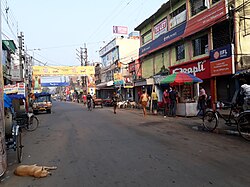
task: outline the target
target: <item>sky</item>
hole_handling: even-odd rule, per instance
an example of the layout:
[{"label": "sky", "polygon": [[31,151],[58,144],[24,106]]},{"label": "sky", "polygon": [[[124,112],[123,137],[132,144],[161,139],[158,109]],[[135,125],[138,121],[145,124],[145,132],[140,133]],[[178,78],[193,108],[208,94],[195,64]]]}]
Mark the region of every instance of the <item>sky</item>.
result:
[{"label": "sky", "polygon": [[113,26],[128,26],[128,33],[131,32],[146,19],[156,12],[167,0],[105,0],[93,0],[89,1],[83,0],[74,0],[70,1],[62,0],[1,0],[2,4],[2,39],[9,39],[17,41],[17,33],[24,32],[24,37],[25,47],[30,55],[47,65],[54,65],[77,66],[81,64],[77,58],[77,54],[81,47],[86,43],[89,63],[100,62],[99,53],[100,48],[112,40],[115,36],[112,32]]}]

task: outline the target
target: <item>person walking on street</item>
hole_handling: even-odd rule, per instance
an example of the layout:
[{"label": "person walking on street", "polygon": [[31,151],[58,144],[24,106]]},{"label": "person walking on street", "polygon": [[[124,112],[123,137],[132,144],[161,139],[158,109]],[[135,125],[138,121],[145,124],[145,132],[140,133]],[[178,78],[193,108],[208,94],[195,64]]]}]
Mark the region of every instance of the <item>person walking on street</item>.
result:
[{"label": "person walking on street", "polygon": [[167,114],[168,111],[169,113],[169,103],[170,105],[169,93],[167,89],[165,89],[165,91],[163,93],[162,102],[163,100],[164,108],[164,118],[166,118]]},{"label": "person walking on street", "polygon": [[170,103],[170,109],[169,116],[176,117],[177,100],[177,92],[176,92],[174,87],[172,88],[170,87],[169,95]]},{"label": "person walking on street", "polygon": [[199,111],[198,115],[199,115],[203,116],[205,113],[206,107],[206,103],[207,95],[203,87],[200,87],[198,102],[198,107],[197,107]]},{"label": "person walking on street", "polygon": [[143,93],[140,98],[140,102],[142,106],[144,118],[146,115],[146,107],[149,99],[148,95],[145,91],[144,89]]},{"label": "person walking on street", "polygon": [[118,94],[117,96],[116,92],[114,92],[112,97],[112,101],[114,114],[116,114],[117,105],[118,99]]},{"label": "person walking on street", "polygon": [[152,100],[152,104],[153,112],[155,114],[157,114],[158,102],[158,97],[154,89],[151,95]]}]

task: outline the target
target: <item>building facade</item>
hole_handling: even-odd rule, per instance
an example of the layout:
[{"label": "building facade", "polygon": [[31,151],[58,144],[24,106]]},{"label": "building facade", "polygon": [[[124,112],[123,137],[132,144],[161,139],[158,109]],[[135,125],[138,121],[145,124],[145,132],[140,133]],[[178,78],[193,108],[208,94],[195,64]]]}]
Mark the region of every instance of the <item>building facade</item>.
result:
[{"label": "building facade", "polygon": [[[159,8],[157,12],[140,24],[135,30],[140,31],[141,46],[139,52],[139,57],[142,69],[142,79],[149,79],[160,73],[164,66],[169,73],[180,72],[184,72],[191,73],[203,80],[202,87],[204,87],[208,94],[212,96],[212,101],[226,100],[231,101],[237,85],[234,80],[233,75],[237,72],[244,69],[248,69],[250,64],[249,57],[250,52],[249,32],[250,20],[246,18],[250,15],[249,9],[250,5],[242,0],[231,1],[225,0],[170,0]],[[154,80],[154,83],[160,96],[165,86]],[[194,93],[198,90],[192,90]]]},{"label": "building facade", "polygon": [[139,37],[130,34],[129,37],[123,37],[123,36],[115,38],[102,48],[99,53],[101,59],[100,80],[96,87],[97,87],[97,96],[99,97],[106,98],[111,97],[114,91],[118,91],[122,97],[122,99],[127,99],[132,96],[132,80],[128,70],[129,63],[134,60],[138,59],[140,43]]}]

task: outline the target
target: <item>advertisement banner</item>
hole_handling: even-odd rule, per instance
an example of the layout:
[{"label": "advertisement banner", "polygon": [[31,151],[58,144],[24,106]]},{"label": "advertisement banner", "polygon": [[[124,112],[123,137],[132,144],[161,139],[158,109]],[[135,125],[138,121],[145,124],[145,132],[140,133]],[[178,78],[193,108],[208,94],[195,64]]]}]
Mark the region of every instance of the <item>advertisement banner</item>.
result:
[{"label": "advertisement banner", "polygon": [[[139,49],[139,54],[140,58],[149,54],[155,51],[171,44],[179,40],[180,39],[191,35],[205,29],[205,28],[209,27],[214,24],[224,21],[227,17],[227,12],[225,2],[225,0],[223,0],[219,2],[214,6],[195,16],[189,20],[182,23],[178,26],[175,25],[174,20],[170,21],[172,25],[172,26],[176,26],[175,28],[161,35],[157,38],[149,43],[143,46]],[[183,15],[181,14],[177,16],[178,21],[175,23],[177,24],[185,19],[184,14],[187,12],[183,12]]]},{"label": "advertisement banner", "polygon": [[167,19],[165,19],[163,20],[156,25],[154,27],[154,34],[155,38],[159,37],[160,35],[165,33],[166,31],[167,33]]},{"label": "advertisement banner", "polygon": [[207,57],[205,58],[188,62],[182,64],[169,67],[170,69],[171,74],[177,72],[181,72],[193,74],[195,76],[196,76],[201,79],[206,79],[211,78],[210,69],[210,62],[209,57]]},{"label": "advertisement banner", "polygon": [[64,76],[70,75],[74,76],[75,75],[82,76],[86,76],[94,75],[95,73],[95,66],[33,66],[33,76],[55,76],[66,75]]},{"label": "advertisement banner", "polygon": [[44,87],[48,87],[63,86],[68,86],[70,85],[70,81],[69,76],[48,76],[44,77],[41,77],[41,86]]},{"label": "advertisement banner", "polygon": [[227,45],[227,46],[216,49],[210,51],[210,58],[211,62],[210,64],[211,72],[211,76],[218,76],[234,74],[235,73],[235,69],[233,64],[232,51],[231,45]]},{"label": "advertisement banner", "polygon": [[122,34],[127,35],[128,33],[128,27],[124,26],[113,26],[113,34]]},{"label": "advertisement banner", "polygon": [[114,73],[114,85],[120,85],[124,84],[123,77],[121,73]]},{"label": "advertisement banner", "polygon": [[21,94],[25,96],[26,95],[25,92],[25,84],[23,83],[18,83],[13,85],[8,84],[10,85],[4,85],[4,93],[9,94]]}]

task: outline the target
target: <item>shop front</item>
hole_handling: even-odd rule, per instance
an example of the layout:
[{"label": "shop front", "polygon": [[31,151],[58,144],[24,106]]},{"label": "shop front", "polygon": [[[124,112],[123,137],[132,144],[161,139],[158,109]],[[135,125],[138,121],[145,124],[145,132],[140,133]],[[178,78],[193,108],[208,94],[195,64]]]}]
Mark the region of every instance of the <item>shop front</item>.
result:
[{"label": "shop front", "polygon": [[208,96],[211,92],[211,86],[210,65],[210,61],[209,57],[205,57],[200,59],[199,59],[180,64],[173,66],[169,67],[170,69],[171,74],[173,73],[180,72],[192,74],[197,77],[201,79],[203,81],[202,83],[188,84],[183,84],[175,85],[175,87],[178,92],[178,98],[177,109],[176,114],[182,116],[196,116],[198,111],[197,110],[197,104],[199,93],[199,87],[201,86],[205,89]]}]

